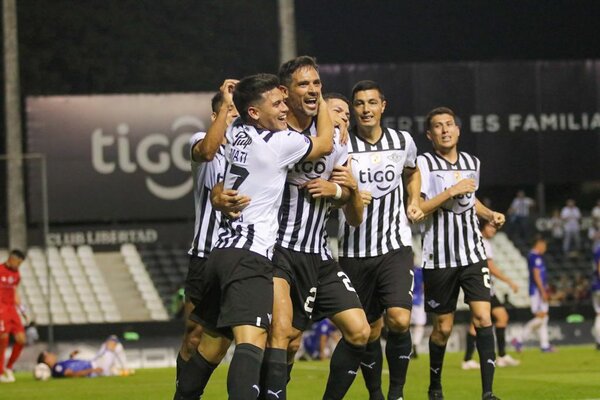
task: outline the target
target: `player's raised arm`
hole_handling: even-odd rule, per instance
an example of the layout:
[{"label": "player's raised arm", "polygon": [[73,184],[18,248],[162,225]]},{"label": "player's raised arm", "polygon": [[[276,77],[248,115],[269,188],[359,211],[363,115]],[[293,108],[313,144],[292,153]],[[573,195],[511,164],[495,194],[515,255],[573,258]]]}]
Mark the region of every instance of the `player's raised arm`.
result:
[{"label": "player's raised arm", "polygon": [[407,208],[406,212],[409,219],[414,223],[421,221],[425,216],[425,215],[420,206],[421,175],[418,167],[410,168],[405,167],[403,173],[403,178],[406,186],[408,197]]},{"label": "player's raised arm", "polygon": [[204,139],[196,143],[192,150],[192,156],[195,162],[206,162],[212,160],[223,142],[224,134],[227,128],[230,117],[237,117],[237,112],[233,103],[232,93],[238,81],[233,79],[226,79],[220,88],[221,101],[216,110],[214,109],[211,117],[212,122]]},{"label": "player's raised arm", "polygon": [[475,210],[476,209],[477,216],[485,219],[491,223],[496,229],[500,229],[505,222],[505,218],[504,214],[494,211],[488,208],[476,198]]},{"label": "player's raised arm", "polygon": [[439,208],[440,208],[442,204],[456,196],[475,192],[476,188],[476,183],[474,179],[469,178],[463,179],[454,185],[440,193],[436,196],[430,199],[421,198],[420,207],[426,216],[429,215]]},{"label": "player's raised arm", "polygon": [[[336,166],[330,179],[333,182],[341,186],[345,193],[347,191],[347,198],[343,195],[337,204],[341,205],[348,224],[355,227],[359,226],[362,222],[363,216],[364,203],[359,190],[357,181],[352,173],[352,157],[350,156],[345,166]],[[343,198],[345,201],[341,202]]]},{"label": "player's raised arm", "polygon": [[305,159],[309,161],[314,161],[330,153],[333,149],[333,141],[334,127],[328,111],[328,105],[321,95],[319,97],[319,112],[317,118],[317,136],[310,138],[312,142],[312,147],[310,152]]}]

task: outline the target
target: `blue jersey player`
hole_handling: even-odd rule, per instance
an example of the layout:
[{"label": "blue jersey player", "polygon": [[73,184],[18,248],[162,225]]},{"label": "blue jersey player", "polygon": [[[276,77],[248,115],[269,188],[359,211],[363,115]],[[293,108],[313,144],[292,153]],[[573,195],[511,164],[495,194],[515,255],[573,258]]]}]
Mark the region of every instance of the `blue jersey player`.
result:
[{"label": "blue jersey player", "polygon": [[424,335],[424,327],[426,324],[427,318],[424,305],[423,271],[420,265],[415,265],[414,270],[413,286],[412,295],[413,295],[411,319],[411,325],[413,325],[412,336],[413,347],[412,352],[412,358],[417,358],[417,349]]},{"label": "blue jersey player", "polygon": [[597,241],[594,246],[593,261],[593,272],[591,289],[594,308],[596,315],[594,326],[595,337],[596,345],[597,350],[600,350],[600,241]]}]

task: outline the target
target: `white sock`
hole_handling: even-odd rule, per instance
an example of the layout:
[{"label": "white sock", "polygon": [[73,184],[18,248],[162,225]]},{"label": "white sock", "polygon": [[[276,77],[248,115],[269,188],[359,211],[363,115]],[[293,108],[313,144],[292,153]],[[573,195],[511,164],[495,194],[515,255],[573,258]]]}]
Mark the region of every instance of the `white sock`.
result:
[{"label": "white sock", "polygon": [[548,348],[550,345],[549,341],[548,326],[548,322],[549,316],[544,316],[546,317],[542,318],[542,323],[540,327],[539,333],[540,343],[541,348]]},{"label": "white sock", "polygon": [[522,342],[526,341],[532,332],[538,329],[541,325],[543,321],[541,318],[535,317],[526,323],[520,340]]},{"label": "white sock", "polygon": [[413,327],[412,340],[413,344],[416,348],[417,347],[419,346],[422,340],[424,333],[424,326],[420,325],[416,325]]},{"label": "white sock", "polygon": [[599,344],[600,344],[600,314],[597,314],[595,320],[594,326],[596,343]]}]

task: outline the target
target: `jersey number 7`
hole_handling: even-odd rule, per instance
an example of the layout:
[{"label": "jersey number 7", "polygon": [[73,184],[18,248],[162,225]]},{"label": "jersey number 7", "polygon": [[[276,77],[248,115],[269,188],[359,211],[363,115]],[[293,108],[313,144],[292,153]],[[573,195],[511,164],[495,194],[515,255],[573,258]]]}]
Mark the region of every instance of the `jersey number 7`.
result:
[{"label": "jersey number 7", "polygon": [[233,184],[232,189],[236,191],[239,187],[247,177],[249,173],[245,168],[235,165],[231,165],[230,167],[230,171],[233,175],[237,175],[237,177]]}]

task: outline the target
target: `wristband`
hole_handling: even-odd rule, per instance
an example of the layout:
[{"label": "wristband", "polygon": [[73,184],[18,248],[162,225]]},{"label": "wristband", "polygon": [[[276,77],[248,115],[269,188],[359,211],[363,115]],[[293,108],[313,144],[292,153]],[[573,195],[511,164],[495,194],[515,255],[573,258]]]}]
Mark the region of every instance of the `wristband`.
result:
[{"label": "wristband", "polygon": [[337,200],[341,198],[342,194],[342,189],[340,185],[336,183],[333,184],[336,186],[336,192],[334,196],[334,199]]}]

